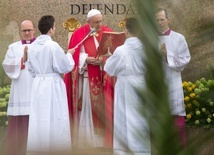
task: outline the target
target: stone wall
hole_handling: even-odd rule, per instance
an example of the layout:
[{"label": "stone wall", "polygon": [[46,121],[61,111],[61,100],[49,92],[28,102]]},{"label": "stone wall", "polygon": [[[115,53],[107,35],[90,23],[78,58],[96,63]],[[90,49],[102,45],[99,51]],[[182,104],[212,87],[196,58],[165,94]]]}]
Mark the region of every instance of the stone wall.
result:
[{"label": "stone wall", "polygon": [[[185,36],[189,46],[190,51],[192,58],[190,62],[183,72],[183,80],[189,80],[194,81],[201,78],[201,77],[212,78],[210,67],[213,63],[214,57],[214,49],[212,48],[214,45],[214,37],[206,39],[205,38],[209,36],[214,35],[214,21],[213,23],[214,11],[213,9],[214,5],[214,0],[187,0],[189,1],[181,0],[159,0],[163,2],[162,5],[170,8],[171,14],[172,15],[171,28],[181,33]],[[203,33],[207,32],[209,30],[208,36],[204,37],[198,37]]]},{"label": "stone wall", "polygon": [[[9,0],[11,1],[0,0],[0,8],[1,12],[0,19],[0,60],[2,61],[6,52],[8,45],[20,39],[19,28],[20,22],[26,19],[31,19],[36,25],[41,16],[49,14],[53,15],[56,19],[56,33],[53,39],[57,41],[66,51],[68,38],[68,31],[61,25],[68,19],[72,17],[77,19],[83,25],[85,22],[86,15],[90,7],[99,8],[104,15],[104,24],[109,26],[116,31],[121,31],[117,24],[124,18],[132,15],[130,10],[133,8],[129,7],[135,4],[133,0],[72,0],[24,0]],[[195,46],[197,35],[200,30],[198,27],[203,23],[209,22],[214,13],[213,8],[214,4],[213,0],[174,0],[159,0],[159,6],[169,7],[172,19],[171,28],[183,34],[187,40],[191,51],[192,59],[190,63],[183,72],[183,80],[195,80],[204,76],[210,77],[209,65],[211,64],[214,56],[212,47],[214,42],[204,43],[199,46]],[[74,9],[75,5],[81,6],[80,7],[79,13]],[[104,8],[104,4],[110,8],[113,6],[114,10],[108,10]],[[124,12],[123,4],[127,8]],[[36,36],[40,35],[38,30],[37,30]],[[0,74],[2,79],[5,75]],[[1,66],[0,71],[2,73],[2,68]],[[73,7],[73,10],[70,8]]]},{"label": "stone wall", "polygon": [[[50,0],[52,1],[44,0],[35,0],[37,1],[31,0],[13,0],[7,1],[1,0],[0,5],[1,14],[0,17],[0,22],[1,20],[0,26],[1,42],[3,41],[3,47],[1,43],[1,52],[2,53],[6,53],[2,51],[3,50],[7,49],[7,45],[11,43],[20,39],[19,28],[20,22],[26,19],[31,19],[36,25],[41,16],[49,14],[53,15],[56,19],[56,33],[54,38],[62,47],[66,49],[67,45],[67,35],[68,31],[63,28],[63,22],[72,17],[75,18],[83,25],[86,21],[86,17],[88,10],[92,7],[96,8],[98,4],[103,14],[104,10],[104,4],[110,6],[113,4],[115,8],[117,4],[122,4],[127,5],[131,0],[119,0],[115,1],[111,0],[80,0],[82,1],[76,0]],[[116,7],[113,14],[111,12],[107,12],[104,15],[104,19],[103,24],[107,24],[118,32],[119,28],[117,25],[120,20],[127,16],[123,14],[119,15],[116,15]],[[80,13],[72,15],[71,12],[71,5],[79,5],[81,8]],[[84,13],[82,8],[84,4],[88,4],[83,8],[85,9]],[[37,29],[37,35],[39,35],[39,31]],[[75,12],[75,6],[74,8],[74,14]],[[95,5],[88,5],[93,4]]]}]

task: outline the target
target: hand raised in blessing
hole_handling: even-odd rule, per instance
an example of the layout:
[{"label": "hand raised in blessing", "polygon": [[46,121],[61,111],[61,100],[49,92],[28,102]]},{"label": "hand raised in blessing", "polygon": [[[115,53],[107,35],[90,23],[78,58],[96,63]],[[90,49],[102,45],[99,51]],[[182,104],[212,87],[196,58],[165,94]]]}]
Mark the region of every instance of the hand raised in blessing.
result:
[{"label": "hand raised in blessing", "polygon": [[26,62],[28,58],[28,52],[27,54],[28,50],[28,46],[25,46],[24,48],[23,61]]}]

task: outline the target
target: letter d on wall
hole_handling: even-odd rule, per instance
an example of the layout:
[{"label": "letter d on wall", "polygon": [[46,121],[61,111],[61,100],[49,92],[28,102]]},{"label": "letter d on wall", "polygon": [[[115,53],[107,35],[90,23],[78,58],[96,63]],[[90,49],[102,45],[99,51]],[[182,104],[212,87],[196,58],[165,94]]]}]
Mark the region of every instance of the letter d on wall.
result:
[{"label": "letter d on wall", "polygon": [[71,13],[69,14],[74,15],[81,13],[80,12],[80,6],[76,4],[71,4]]},{"label": "letter d on wall", "polygon": [[117,4],[117,14],[124,14],[126,11],[126,6],[123,4]]}]

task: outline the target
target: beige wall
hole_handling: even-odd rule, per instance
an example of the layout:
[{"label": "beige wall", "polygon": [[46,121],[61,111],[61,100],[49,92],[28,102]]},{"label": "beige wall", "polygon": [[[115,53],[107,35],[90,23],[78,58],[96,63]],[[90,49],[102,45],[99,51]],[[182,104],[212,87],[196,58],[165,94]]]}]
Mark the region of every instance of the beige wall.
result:
[{"label": "beige wall", "polygon": [[[8,1],[4,0],[0,0],[0,8],[1,12],[0,17],[0,60],[2,61],[6,52],[8,45],[15,41],[20,40],[19,33],[19,26],[21,21],[25,19],[31,19],[37,26],[37,22],[41,16],[48,14],[55,16],[56,20],[56,34],[53,39],[56,41],[65,49],[67,48],[67,42],[68,30],[64,29],[62,25],[68,18],[74,17],[83,24],[85,23],[86,14],[81,15],[82,9],[80,14],[75,15],[71,15],[71,4],[76,4],[82,6],[82,4],[87,4],[85,8],[85,13],[89,8],[89,4],[99,4],[99,7],[101,7],[101,12],[104,13],[104,4],[110,6],[113,4],[116,8],[116,4],[123,4],[129,9],[130,5],[134,5],[132,0],[69,0],[12,0]],[[212,63],[214,54],[213,53],[213,42],[202,46],[197,47],[193,47],[195,40],[195,35],[201,31],[197,28],[201,23],[208,22],[207,18],[213,17],[214,13],[213,8],[214,4],[213,0],[168,0],[160,0],[161,4],[158,5],[165,6],[170,8],[172,19],[171,27],[175,30],[183,34],[186,38],[189,44],[191,52],[192,58],[191,62],[183,72],[183,76],[184,80],[194,80],[203,76],[209,76],[210,73],[208,69],[208,65]],[[132,15],[128,11],[124,14],[116,14],[117,11],[121,12],[121,10],[114,9],[113,13],[107,11],[104,15],[104,24],[106,24],[112,28],[116,31],[121,31],[118,26],[118,22],[127,17]],[[36,35],[39,35],[39,32],[37,31]],[[123,8],[121,8],[123,12]]]},{"label": "beige wall", "polygon": [[[21,22],[25,19],[31,19],[36,25],[41,16],[49,14],[53,15],[56,19],[56,34],[53,39],[60,43],[63,48],[67,48],[67,35],[68,31],[63,28],[62,24],[68,19],[72,17],[77,19],[82,24],[86,23],[85,22],[87,10],[85,12],[85,14],[82,14],[82,7],[80,13],[76,15],[71,15],[71,4],[76,4],[80,6],[83,4],[101,4],[100,7],[104,9],[102,4],[125,4],[130,2],[130,0],[115,0],[117,1],[106,0],[67,0],[13,0],[7,1],[1,0],[0,5],[1,14],[0,17],[0,32],[1,36],[0,41],[4,40],[4,50],[5,46],[12,42],[19,40],[19,26]],[[118,32],[119,28],[117,25],[120,20],[121,20],[128,15],[119,15],[111,14],[109,11],[108,14],[104,15],[104,24],[107,24]],[[86,9],[91,9],[87,5]],[[37,31],[37,35],[39,35],[39,31]],[[101,12],[105,12],[102,9]],[[116,12],[116,8],[114,11]]]},{"label": "beige wall", "polygon": [[[212,78],[211,77],[210,65],[214,64],[214,45],[213,38],[208,40],[211,42],[207,42],[199,37],[200,33],[203,33],[204,31],[203,25],[208,25],[212,24],[212,35],[214,34],[213,23],[214,11],[213,9],[214,5],[214,1],[212,0],[173,0],[170,2],[166,0],[165,1],[164,5],[170,8],[172,16],[171,28],[181,33],[185,36],[189,46],[192,58],[190,63],[185,69],[182,74],[183,74],[183,80],[190,80],[194,81],[202,77]],[[163,1],[165,0],[160,0]]]}]

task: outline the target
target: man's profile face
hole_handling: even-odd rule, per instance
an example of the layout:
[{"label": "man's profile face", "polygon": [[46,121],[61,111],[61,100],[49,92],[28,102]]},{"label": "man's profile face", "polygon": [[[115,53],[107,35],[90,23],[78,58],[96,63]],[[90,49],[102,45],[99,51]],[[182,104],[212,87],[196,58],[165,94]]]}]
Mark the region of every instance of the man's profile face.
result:
[{"label": "man's profile face", "polygon": [[92,17],[91,18],[88,22],[91,28],[96,28],[94,29],[98,32],[100,29],[102,25],[102,15],[100,14],[98,14]]},{"label": "man's profile face", "polygon": [[164,11],[163,10],[157,13],[156,14],[156,18],[157,24],[159,31],[164,32],[168,29],[169,19],[167,19]]}]

